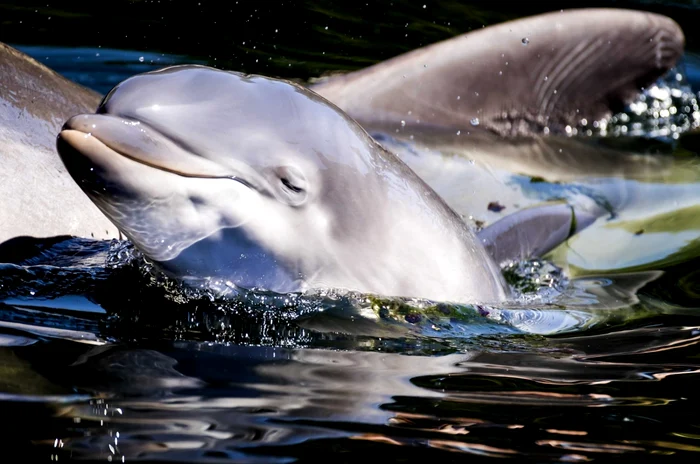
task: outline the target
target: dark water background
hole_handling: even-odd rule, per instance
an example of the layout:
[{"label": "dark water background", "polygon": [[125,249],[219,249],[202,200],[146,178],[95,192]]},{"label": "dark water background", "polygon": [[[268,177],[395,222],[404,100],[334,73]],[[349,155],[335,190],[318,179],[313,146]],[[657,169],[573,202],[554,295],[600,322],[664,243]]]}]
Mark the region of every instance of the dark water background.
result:
[{"label": "dark water background", "polygon": [[[99,462],[263,462],[384,460],[390,462],[460,462],[503,457],[539,462],[607,460],[696,461],[700,450],[700,350],[700,281],[697,256],[690,256],[666,269],[664,276],[641,289],[638,302],[577,332],[548,337],[527,334],[463,310],[459,317],[406,317],[401,323],[365,321],[345,298],[279,300],[265,295],[251,295],[232,306],[200,294],[187,300],[167,283],[144,271],[126,244],[72,240],[45,251],[31,242],[12,250],[17,264],[0,265],[0,446],[3,463],[84,460]],[[486,25],[553,9],[535,2],[432,2],[424,0],[361,2],[151,2],[139,1],[3,2],[0,6],[0,40],[14,45],[63,74],[103,93],[127,76],[173,63],[195,62],[248,72],[305,80],[328,72],[358,69],[406,51]],[[695,53],[700,50],[700,6],[695,2],[567,2],[560,7],[593,6],[635,7],[668,14],[683,26],[687,39],[686,73],[697,92],[700,73]],[[435,327],[447,318],[452,321],[439,332]],[[546,313],[525,313],[542,320]]]}]

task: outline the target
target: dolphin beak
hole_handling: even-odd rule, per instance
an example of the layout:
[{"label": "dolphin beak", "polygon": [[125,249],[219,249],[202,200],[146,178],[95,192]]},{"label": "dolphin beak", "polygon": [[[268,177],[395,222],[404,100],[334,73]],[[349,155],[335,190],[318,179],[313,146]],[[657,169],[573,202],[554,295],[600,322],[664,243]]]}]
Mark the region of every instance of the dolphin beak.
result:
[{"label": "dolphin beak", "polygon": [[70,118],[64,125],[59,135],[58,151],[67,144],[75,151],[89,158],[107,156],[123,156],[153,168],[188,177],[215,178],[233,178],[237,174],[221,165],[189,151],[156,130],[139,121],[106,114],[84,114]]},{"label": "dolphin beak", "polygon": [[79,184],[96,175],[94,169],[119,164],[119,158],[126,158],[145,166],[189,178],[230,179],[259,192],[264,191],[264,179],[259,178],[253,170],[244,166],[239,169],[217,163],[190,151],[153,128],[140,121],[107,114],[84,114],[72,117],[63,126],[57,138],[57,149],[61,158],[71,174]]}]

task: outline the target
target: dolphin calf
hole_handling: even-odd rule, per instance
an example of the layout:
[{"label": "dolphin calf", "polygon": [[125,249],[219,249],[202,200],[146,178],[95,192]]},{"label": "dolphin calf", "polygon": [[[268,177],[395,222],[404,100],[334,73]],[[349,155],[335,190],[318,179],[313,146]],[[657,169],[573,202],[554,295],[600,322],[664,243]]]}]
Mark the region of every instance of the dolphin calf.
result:
[{"label": "dolphin calf", "polygon": [[4,44],[0,44],[0,212],[1,216],[0,243],[18,236],[48,237],[65,234],[103,239],[119,237],[118,229],[106,218],[71,179],[55,150],[55,136],[67,118],[77,113],[94,110],[99,101],[99,95],[66,79],[22,53]]},{"label": "dolphin calf", "polygon": [[58,151],[71,176],[103,212],[148,257],[169,273],[190,282],[203,277],[228,281],[240,287],[285,292],[328,287],[394,296],[412,296],[456,302],[499,302],[510,296],[499,268],[464,221],[418,176],[370,137],[362,127],[322,97],[296,84],[259,76],[249,76],[198,66],[178,66],[129,78],[111,90],[94,114],[78,115],[67,121],[57,140]]}]

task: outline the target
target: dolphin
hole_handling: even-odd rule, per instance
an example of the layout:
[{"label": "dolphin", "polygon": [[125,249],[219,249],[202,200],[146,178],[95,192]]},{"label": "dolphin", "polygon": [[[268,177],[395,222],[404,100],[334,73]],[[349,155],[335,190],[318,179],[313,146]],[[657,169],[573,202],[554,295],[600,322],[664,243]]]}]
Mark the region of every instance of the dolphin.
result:
[{"label": "dolphin", "polygon": [[0,243],[19,236],[50,237],[58,235],[72,235],[102,239],[119,238],[119,231],[84,194],[70,177],[55,150],[55,136],[67,118],[77,113],[94,110],[100,99],[99,95],[66,79],[17,50],[0,43],[0,164],[0,210],[3,214],[0,229]]},{"label": "dolphin", "polygon": [[56,147],[71,176],[96,205],[143,253],[166,272],[192,284],[208,278],[230,282],[236,286],[283,293],[318,288],[335,288],[392,296],[406,296],[458,302],[500,302],[511,296],[498,267],[468,225],[424,182],[399,159],[381,147],[359,125],[331,103],[304,87],[284,81],[197,66],[177,66],[128,78],[108,93],[95,114],[78,115],[68,120],[59,135]]}]

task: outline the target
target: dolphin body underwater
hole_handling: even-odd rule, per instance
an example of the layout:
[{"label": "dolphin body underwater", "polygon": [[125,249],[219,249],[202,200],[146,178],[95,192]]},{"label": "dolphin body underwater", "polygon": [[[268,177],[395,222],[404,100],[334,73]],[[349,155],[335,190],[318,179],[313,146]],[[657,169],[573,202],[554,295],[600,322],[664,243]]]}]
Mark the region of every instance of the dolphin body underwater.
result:
[{"label": "dolphin body underwater", "polygon": [[[324,287],[333,287],[391,296],[410,296],[457,302],[502,302],[511,296],[498,267],[499,260],[543,254],[604,214],[596,203],[513,205],[521,210],[497,221],[476,235],[435,189],[407,166],[421,167],[399,154],[406,163],[368,136],[367,129],[389,148],[395,140],[381,137],[407,127],[417,139],[469,131],[460,143],[509,144],[509,140],[535,140],[529,146],[548,146],[539,135],[608,116],[638,95],[640,89],[671,69],[682,54],[684,39],[679,27],[670,19],[653,14],[621,10],[572,10],[505,23],[448,40],[360,71],[322,81],[309,89],[284,81],[195,66],[177,66],[132,77],[118,85],[104,98],[96,113],[71,117],[61,132],[56,146],[71,176],[103,213],[148,257],[168,273],[193,283],[212,277],[243,287],[285,292]],[[551,137],[555,144],[569,141]]]}]

